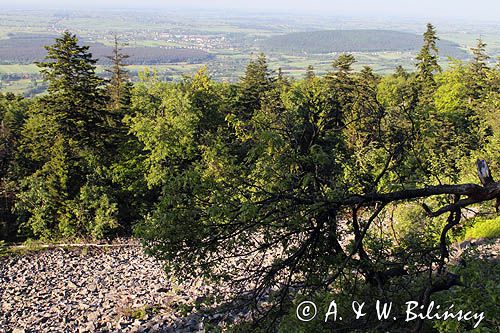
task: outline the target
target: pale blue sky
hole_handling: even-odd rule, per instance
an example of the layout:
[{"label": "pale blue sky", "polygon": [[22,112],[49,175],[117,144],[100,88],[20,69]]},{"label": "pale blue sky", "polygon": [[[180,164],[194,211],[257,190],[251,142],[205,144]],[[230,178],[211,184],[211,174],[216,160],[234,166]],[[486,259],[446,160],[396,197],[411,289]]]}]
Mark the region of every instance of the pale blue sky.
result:
[{"label": "pale blue sky", "polygon": [[112,8],[181,9],[187,8],[198,9],[235,9],[253,11],[259,11],[313,13],[354,16],[372,16],[379,17],[390,16],[423,18],[427,17],[458,18],[477,20],[489,20],[500,21],[500,0],[203,0],[78,0],[0,0],[0,8],[50,8]]}]

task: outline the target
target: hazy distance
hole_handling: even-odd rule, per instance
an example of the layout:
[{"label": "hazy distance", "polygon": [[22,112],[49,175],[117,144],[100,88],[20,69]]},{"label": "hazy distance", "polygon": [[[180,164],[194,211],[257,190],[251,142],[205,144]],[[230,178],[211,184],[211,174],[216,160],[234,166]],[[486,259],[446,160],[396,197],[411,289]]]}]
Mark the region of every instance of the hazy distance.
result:
[{"label": "hazy distance", "polygon": [[250,1],[246,0],[170,0],[166,1],[154,0],[145,0],[141,1],[133,0],[78,0],[70,2],[66,0],[19,0],[14,2],[6,0],[0,0],[0,9],[39,9],[43,8],[52,9],[125,9],[129,8],[144,9],[156,9],[175,10],[179,9],[218,10],[232,10],[270,12],[303,13],[368,17],[382,17],[462,19],[488,21],[500,20],[500,1],[496,0],[411,0],[407,1],[395,0],[354,0],[350,1],[340,0],[254,0]]}]

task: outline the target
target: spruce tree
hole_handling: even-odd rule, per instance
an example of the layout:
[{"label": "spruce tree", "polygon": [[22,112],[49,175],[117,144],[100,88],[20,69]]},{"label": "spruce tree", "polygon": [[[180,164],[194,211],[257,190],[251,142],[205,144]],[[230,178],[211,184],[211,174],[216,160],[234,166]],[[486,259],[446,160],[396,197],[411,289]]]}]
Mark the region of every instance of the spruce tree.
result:
[{"label": "spruce tree", "polygon": [[487,61],[489,57],[486,53],[485,48],[487,44],[483,42],[480,37],[477,41],[476,47],[471,48],[473,55],[473,59],[471,63],[472,70],[476,75],[481,76],[485,76],[485,72],[488,68]]},{"label": "spruce tree", "polygon": [[352,114],[353,93],[355,90],[355,81],[352,72],[353,71],[352,66],[356,61],[352,54],[341,54],[333,63],[334,71],[327,74],[326,79],[333,93],[336,100],[341,106],[341,119],[345,120],[348,119],[352,119]]},{"label": "spruce tree", "polygon": [[17,207],[28,232],[40,237],[89,235],[101,238],[107,229],[116,227],[116,205],[112,201],[106,179],[107,175],[109,128],[106,106],[107,102],[104,81],[95,74],[97,60],[93,59],[88,46],[80,46],[76,36],[66,31],[50,46],[46,46],[47,52],[46,61],[38,63],[42,74],[48,82],[48,93],[40,98],[31,109],[23,129],[22,151],[31,161],[32,168],[30,174],[21,181],[22,188]]},{"label": "spruce tree", "polygon": [[123,52],[122,44],[121,46],[117,35],[114,35],[114,41],[112,55],[106,57],[111,61],[111,68],[106,70],[111,76],[108,87],[108,92],[110,99],[109,105],[111,110],[117,111],[127,104],[127,95],[128,97],[130,88],[129,84],[130,80],[129,74],[125,67],[127,66],[126,61],[129,57],[129,55]]},{"label": "spruce tree", "polygon": [[312,80],[315,76],[314,67],[311,65],[310,64],[307,68],[305,75],[305,79],[308,81]]},{"label": "spruce tree", "polygon": [[396,77],[400,77],[406,79],[409,77],[409,73],[400,65],[398,65],[395,70],[395,73],[393,75]]},{"label": "spruce tree", "polygon": [[416,65],[417,69],[417,76],[422,88],[424,91],[433,90],[435,87],[434,73],[442,71],[438,63],[439,58],[437,44],[438,39],[435,28],[431,23],[427,23],[427,31],[423,34],[424,42],[419,54],[415,57],[418,61]]},{"label": "spruce tree", "polygon": [[246,120],[250,119],[252,114],[257,110],[260,109],[261,99],[266,91],[268,91],[274,86],[275,80],[273,73],[269,68],[266,56],[262,53],[257,56],[256,60],[251,60],[247,67],[239,87],[239,93],[237,99],[237,110],[238,108],[242,119]]},{"label": "spruce tree", "polygon": [[105,135],[104,131],[106,126],[106,116],[104,112],[104,107],[106,103],[104,82],[96,73],[96,66],[97,60],[93,59],[88,46],[79,46],[77,37],[66,30],[62,36],[56,39],[54,45],[46,46],[47,52],[46,61],[37,63],[41,70],[41,74],[48,83],[48,94],[40,99],[44,115],[53,119],[57,124],[58,129],[65,138],[70,138],[78,142],[82,147],[91,147],[100,146]]},{"label": "spruce tree", "polygon": [[15,239],[17,228],[16,220],[12,210],[17,192],[17,188],[16,184],[23,172],[25,162],[22,156],[18,152],[18,148],[21,137],[21,131],[25,118],[26,111],[29,105],[29,100],[15,95],[11,93],[4,94],[0,93],[0,240],[5,239],[11,240]]},{"label": "spruce tree", "polygon": [[[131,103],[131,92],[133,85],[130,80],[130,77],[127,68],[126,60],[130,57],[123,50],[122,46],[127,45],[120,42],[118,36],[115,34],[112,55],[106,57],[111,61],[111,67],[105,70],[112,75],[107,83],[108,111],[106,115],[108,124],[108,143],[107,150],[113,152],[123,148],[122,146],[130,142],[131,137],[128,134],[128,128],[123,121],[125,116],[129,114]],[[111,159],[118,158],[118,154],[112,153]]]},{"label": "spruce tree", "polygon": [[476,101],[480,98],[483,91],[486,87],[487,76],[489,68],[487,62],[489,57],[486,53],[485,48],[487,44],[483,42],[480,37],[477,41],[477,45],[471,49],[473,55],[473,59],[470,63],[470,71],[471,75],[468,84],[470,88],[470,102]]},{"label": "spruce tree", "polygon": [[379,78],[374,73],[370,67],[365,66],[356,78],[356,92],[352,110],[352,114],[353,118],[346,127],[349,128],[354,128],[354,133],[351,134],[351,139],[354,135],[358,140],[354,144],[359,149],[366,146],[372,142],[377,140],[379,124],[384,113],[377,99],[377,86],[379,82]]}]

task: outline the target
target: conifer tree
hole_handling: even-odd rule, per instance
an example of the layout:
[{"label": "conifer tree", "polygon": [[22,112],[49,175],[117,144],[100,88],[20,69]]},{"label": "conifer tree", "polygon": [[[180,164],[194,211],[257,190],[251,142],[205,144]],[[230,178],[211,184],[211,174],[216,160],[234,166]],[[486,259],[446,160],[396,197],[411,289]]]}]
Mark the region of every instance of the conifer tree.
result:
[{"label": "conifer tree", "polygon": [[283,72],[281,67],[279,67],[278,70],[276,81],[275,80],[275,85],[276,87],[289,86],[289,82],[290,83],[288,79]]},{"label": "conifer tree", "polygon": [[[126,60],[130,57],[123,50],[122,46],[127,44],[120,43],[117,35],[115,35],[113,49],[111,55],[106,57],[111,61],[111,67],[105,70],[112,75],[107,83],[108,111],[106,114],[108,125],[108,145],[107,150],[114,152],[118,150],[123,150],[123,145],[127,145],[132,138],[128,133],[129,130],[123,121],[125,116],[129,114],[131,103],[131,92],[133,85],[130,80],[129,72],[126,68]],[[119,158],[119,154],[112,154],[111,158]]]},{"label": "conifer tree", "polygon": [[377,86],[379,82],[379,78],[374,73],[370,67],[365,66],[357,76],[356,85],[356,97],[353,104],[353,108],[352,112],[355,118],[353,120],[355,131],[354,135],[357,136],[358,140],[357,144],[358,149],[367,145],[371,142],[377,139],[379,123],[383,114],[383,111],[377,99]]},{"label": "conifer tree", "polygon": [[487,44],[483,42],[481,38],[479,38],[475,47],[471,48],[472,54],[473,52],[473,59],[471,63],[471,67],[472,67],[474,73],[478,75],[484,75],[485,71],[488,67],[487,65],[487,61],[490,57],[486,54],[485,48]]},{"label": "conifer tree", "polygon": [[341,54],[338,58],[333,61],[332,65],[338,72],[339,73],[347,74],[351,72],[352,70],[352,66],[356,61],[353,55],[351,54]]},{"label": "conifer tree", "polygon": [[110,97],[110,108],[115,111],[119,110],[128,102],[126,101],[130,88],[129,83],[130,79],[129,74],[125,67],[127,66],[126,61],[129,57],[123,50],[122,45],[120,45],[119,38],[115,34],[112,55],[107,57],[111,62],[111,68],[106,70],[111,74],[111,76],[108,88],[108,92]]},{"label": "conifer tree", "polygon": [[400,65],[398,65],[395,70],[394,76],[397,77],[399,77],[407,79],[409,77],[409,73]]},{"label": "conifer tree", "polygon": [[470,71],[471,73],[470,82],[468,82],[471,99],[470,102],[474,101],[479,99],[482,93],[485,88],[487,78],[487,74],[489,69],[487,62],[489,57],[486,53],[485,48],[487,44],[483,42],[481,38],[478,38],[476,47],[470,48],[473,54],[473,58],[470,64]]},{"label": "conifer tree", "polygon": [[419,53],[416,58],[418,61],[416,65],[417,69],[417,76],[424,92],[427,92],[430,88],[431,92],[435,87],[434,73],[442,71],[438,63],[439,58],[437,44],[438,39],[435,28],[431,23],[427,23],[427,31],[423,35],[424,39],[424,43]]},{"label": "conifer tree", "polygon": [[351,75],[353,70],[352,66],[356,61],[352,54],[341,54],[332,64],[334,71],[328,74],[327,78],[329,81],[335,88],[340,89],[340,91],[344,96],[340,96],[347,99],[347,96],[353,88],[354,81]]},{"label": "conifer tree", "polygon": [[31,108],[23,130],[22,152],[31,160],[31,174],[21,181],[22,190],[18,197],[17,209],[28,232],[40,237],[90,235],[101,238],[107,230],[118,226],[115,217],[117,209],[106,181],[107,175],[109,128],[106,106],[107,102],[104,81],[95,74],[97,60],[93,59],[88,46],[80,46],[76,36],[66,31],[50,46],[46,46],[47,52],[46,61],[38,64],[44,77],[48,82],[48,94],[41,97]]},{"label": "conifer tree", "polygon": [[266,91],[269,91],[274,86],[275,80],[273,76],[273,72],[269,69],[267,59],[265,55],[261,52],[255,60],[251,60],[247,67],[244,75],[241,81],[239,89],[239,94],[237,100],[237,107],[244,120],[248,120],[250,118],[254,111],[260,109],[261,99]]},{"label": "conifer tree", "polygon": [[352,66],[356,61],[352,54],[341,54],[333,63],[334,71],[327,74],[326,79],[330,87],[334,94],[334,97],[341,106],[341,117],[344,121],[348,118],[352,118],[352,114],[353,93],[355,89],[355,81],[352,73],[353,69]]},{"label": "conifer tree", "polygon": [[48,94],[40,100],[43,107],[41,112],[54,119],[62,135],[67,138],[71,138],[86,147],[100,145],[104,135],[105,121],[104,107],[106,103],[104,92],[104,81],[96,73],[96,66],[97,60],[93,59],[88,46],[78,46],[78,38],[66,30],[62,36],[56,39],[54,45],[46,46],[47,52],[46,61],[37,63],[45,80],[48,81]]},{"label": "conifer tree", "polygon": [[16,184],[23,172],[25,162],[22,156],[19,155],[18,150],[19,143],[21,139],[21,129],[25,119],[26,111],[29,105],[29,101],[21,96],[16,96],[11,93],[4,94],[0,93],[0,240],[5,239],[15,239],[17,228],[16,220],[12,210],[17,192],[17,188]]},{"label": "conifer tree", "polygon": [[311,65],[310,64],[307,68],[305,75],[305,79],[308,81],[315,77],[314,67]]}]

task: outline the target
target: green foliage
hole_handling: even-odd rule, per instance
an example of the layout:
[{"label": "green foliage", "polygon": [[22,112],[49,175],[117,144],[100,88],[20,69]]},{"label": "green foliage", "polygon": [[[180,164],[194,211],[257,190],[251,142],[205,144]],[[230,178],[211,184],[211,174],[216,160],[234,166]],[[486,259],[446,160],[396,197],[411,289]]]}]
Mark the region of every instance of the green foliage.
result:
[{"label": "green foliage", "polygon": [[71,220],[62,220],[59,225],[59,229],[80,230],[84,230],[84,235],[86,234],[98,239],[108,235],[110,231],[114,231],[119,225],[117,217],[118,206],[109,196],[110,190],[105,187],[86,184],[80,188],[80,195],[77,199],[70,203],[70,208],[73,214]]},{"label": "green foliage", "polygon": [[425,230],[427,224],[429,220],[421,206],[412,203],[408,203],[395,206],[391,213],[392,222],[393,224],[392,226],[397,238],[402,239],[423,236],[422,230]]},{"label": "green foliage", "polygon": [[116,227],[116,206],[110,193],[104,193],[103,187],[109,186],[107,163],[111,156],[106,147],[110,145],[108,134],[110,130],[106,113],[106,97],[104,93],[104,82],[95,73],[95,62],[88,50],[88,46],[79,46],[77,38],[66,31],[52,46],[48,47],[47,61],[39,64],[41,72],[49,83],[48,94],[39,98],[32,106],[22,130],[23,140],[20,150],[28,158],[27,175],[19,183],[21,188],[16,207],[26,233],[44,238],[55,237],[75,237],[89,234],[95,237],[102,237],[107,229]]},{"label": "green foliage", "polygon": [[[166,269],[180,278],[202,277],[244,289],[249,285],[256,285],[256,299],[272,289],[270,304],[279,299],[284,312],[291,306],[287,288],[279,289],[276,285],[300,285],[303,293],[324,287],[327,295],[341,297],[333,277],[345,276],[344,285],[364,284],[359,290],[346,292],[345,298],[356,294],[404,299],[418,296],[427,281],[424,267],[432,268],[438,260],[441,239],[445,247],[449,239],[442,233],[447,218],[429,218],[418,202],[397,203],[378,212],[376,207],[341,209],[335,206],[346,198],[460,181],[464,175],[460,168],[482,153],[493,135],[486,130],[492,121],[483,118],[477,106],[482,97],[474,96],[462,78],[471,76],[470,67],[459,63],[441,74],[437,63],[436,32],[429,24],[415,74],[398,69],[392,77],[380,78],[367,67],[357,73],[351,70],[355,60],[352,55],[342,54],[333,62],[333,70],[322,78],[309,74],[306,80],[289,82],[281,76],[275,78],[262,55],[251,61],[239,85],[231,86],[213,83],[206,75],[199,74],[178,84],[165,84],[150,78],[136,87],[132,99],[134,114],[129,120],[131,128],[146,150],[146,175],[150,188],[160,188],[159,200],[136,230],[152,253],[166,261]],[[441,207],[454,199],[443,196],[426,202],[433,207]],[[247,279],[240,279],[241,267],[234,266],[233,257],[254,275]],[[388,288],[385,279],[407,286],[404,291]],[[293,322],[283,330],[302,329]],[[313,323],[310,331],[325,328],[319,323]],[[352,260],[347,253],[356,253],[360,257]],[[377,219],[369,219],[373,212],[379,215]],[[271,249],[277,254],[269,259]],[[366,321],[359,330],[369,327]],[[357,242],[364,236],[363,246]],[[346,329],[355,322],[346,322]],[[364,276],[361,281],[354,272]],[[385,223],[392,220],[392,228]],[[262,266],[251,266],[260,261]]]},{"label": "green foliage", "polygon": [[222,102],[219,92],[221,87],[208,79],[205,70],[201,70],[192,79],[188,79],[182,85],[172,85],[154,81],[148,84],[144,83],[135,88],[132,100],[132,109],[134,116],[128,118],[131,130],[141,142],[149,153],[145,163],[147,167],[146,177],[151,187],[163,185],[163,180],[180,173],[184,165],[197,158],[204,147],[207,133],[223,117],[217,112]]},{"label": "green foliage", "polygon": [[493,219],[475,219],[474,224],[466,229],[464,239],[468,239],[491,238],[500,238],[500,217],[497,217]]},{"label": "green foliage", "polygon": [[434,74],[442,70],[438,64],[438,53],[437,42],[439,39],[437,36],[435,28],[432,24],[428,23],[427,25],[427,29],[423,36],[424,43],[419,53],[416,58],[418,61],[416,66],[417,68],[417,76],[422,85],[422,90],[424,95],[428,93],[430,88],[431,90],[434,86]]},{"label": "green foliage", "polygon": [[125,68],[125,62],[129,57],[127,54],[123,53],[122,48],[119,42],[118,36],[114,35],[114,43],[112,55],[107,57],[112,63],[112,67],[108,71],[111,75],[110,83],[108,88],[108,92],[110,97],[110,109],[114,111],[118,111],[128,104],[127,100],[129,77],[128,72]]},{"label": "green foliage", "polygon": [[487,62],[489,58],[485,51],[486,43],[483,42],[481,38],[478,38],[476,47],[471,48],[473,55],[473,59],[470,65],[470,68],[473,79],[471,83],[471,92],[475,97],[479,97],[483,91],[485,87],[486,82],[489,69]]},{"label": "green foliage", "polygon": [[146,320],[149,315],[153,315],[157,314],[159,310],[157,307],[148,305],[144,306],[135,307],[128,305],[123,305],[118,309],[119,313],[120,313],[124,316],[131,319],[142,320]]},{"label": "green foliage", "polygon": [[[256,59],[251,60],[247,67],[244,75],[239,85],[234,107],[240,122],[244,122],[250,119],[254,112],[260,108],[262,98],[264,97],[264,93],[272,89],[274,85],[273,73],[269,70],[266,58],[264,54],[259,54]],[[245,126],[241,129],[244,130]]]},{"label": "green foliage", "polygon": [[[396,51],[400,52],[417,51],[421,46],[421,38],[416,34],[387,30],[377,30],[359,29],[353,30],[344,29],[340,30],[312,31],[304,32],[294,32],[286,34],[273,36],[263,40],[260,43],[265,51],[279,52],[281,54],[286,54],[303,55],[304,53],[311,54],[323,54],[349,52],[369,52]],[[466,54],[457,44],[443,39],[436,44],[444,55],[456,58],[465,58]]]},{"label": "green foliage", "polygon": [[22,177],[25,163],[25,158],[20,154],[18,150],[21,139],[21,129],[23,125],[30,102],[27,100],[12,94],[0,94],[0,194],[2,198],[0,205],[0,239],[15,239],[18,226],[16,222],[15,216],[12,212],[13,207],[17,190],[16,182]]},{"label": "green foliage", "polygon": [[434,327],[440,332],[497,332],[500,325],[500,313],[498,305],[500,301],[500,265],[492,260],[478,258],[478,254],[470,251],[463,258],[466,264],[465,266],[459,266],[454,269],[455,273],[460,275],[463,286],[457,286],[447,291],[437,294],[433,299],[444,308],[448,308],[452,305],[454,305],[453,311],[463,310],[464,313],[468,311],[477,312],[484,312],[484,318],[479,327],[473,328],[470,322],[452,320],[442,321],[434,320]]},{"label": "green foliage", "polygon": [[[134,231],[143,239],[149,252],[165,260],[165,267],[178,279],[205,278],[246,293],[250,285],[255,306],[285,320],[264,319],[263,323],[285,331],[316,331],[333,329],[323,322],[298,323],[291,309],[301,300],[311,297],[326,308],[331,299],[346,303],[355,296],[372,304],[376,298],[390,299],[400,303],[421,295],[440,281],[431,274],[437,265],[443,270],[449,236],[443,230],[456,214],[431,219],[418,200],[371,200],[387,193],[406,193],[411,189],[427,190],[429,185],[475,181],[469,170],[477,157],[488,158],[493,172],[500,171],[498,108],[499,104],[500,70],[486,66],[482,43],[478,45],[473,63],[456,62],[443,73],[438,65],[437,35],[433,26],[428,25],[415,74],[398,68],[392,76],[379,77],[367,66],[357,73],[353,69],[356,60],[352,54],[342,54],[333,61],[333,69],[322,78],[309,70],[305,80],[295,81],[270,70],[264,54],[251,60],[239,84],[214,83],[205,68],[177,83],[160,82],[155,72],[145,70],[137,84],[128,84],[123,67],[124,55],[115,47],[113,77],[109,85],[95,74],[95,62],[86,46],[79,46],[77,38],[66,31],[48,50],[47,61],[39,64],[49,84],[48,93],[29,102],[10,96],[0,95],[2,174],[2,187],[14,203],[23,236],[46,240],[54,238],[101,238]],[[367,331],[373,318],[357,321],[346,317],[341,329]],[[458,198],[443,195],[424,199],[431,210],[448,205]],[[469,231],[498,235],[494,222],[480,222]],[[394,323],[374,329],[398,330],[404,327]]]}]

